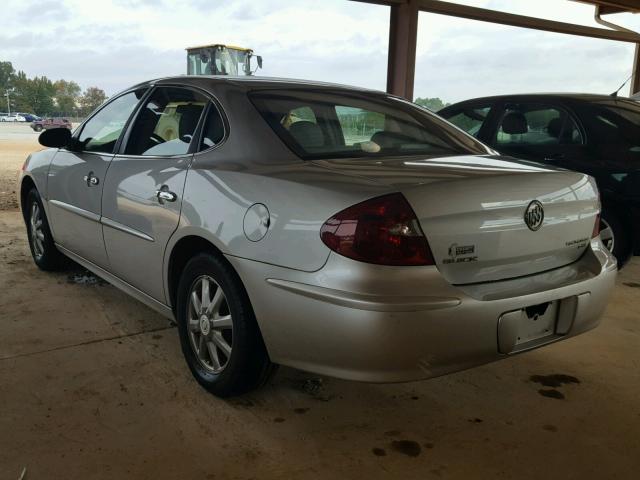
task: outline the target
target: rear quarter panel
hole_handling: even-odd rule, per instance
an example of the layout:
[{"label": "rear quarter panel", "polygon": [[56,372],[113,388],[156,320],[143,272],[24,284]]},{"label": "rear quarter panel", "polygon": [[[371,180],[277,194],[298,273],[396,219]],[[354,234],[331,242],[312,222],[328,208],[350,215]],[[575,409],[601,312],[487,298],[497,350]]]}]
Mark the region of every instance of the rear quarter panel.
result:
[{"label": "rear quarter panel", "polygon": [[[284,146],[240,89],[226,88],[213,93],[217,97],[228,120],[228,134],[225,140],[213,149],[196,155],[186,179],[180,224],[168,247],[168,253],[178,241],[188,235],[196,235],[207,239],[225,254],[304,271],[314,271],[323,267],[330,251],[320,240],[320,227],[329,218],[342,209],[371,197],[388,193],[391,188],[378,182],[347,174],[341,174],[300,159]],[[257,203],[263,203],[269,211],[270,223],[266,234],[260,241],[250,241],[245,234],[243,224],[248,208]]]}]

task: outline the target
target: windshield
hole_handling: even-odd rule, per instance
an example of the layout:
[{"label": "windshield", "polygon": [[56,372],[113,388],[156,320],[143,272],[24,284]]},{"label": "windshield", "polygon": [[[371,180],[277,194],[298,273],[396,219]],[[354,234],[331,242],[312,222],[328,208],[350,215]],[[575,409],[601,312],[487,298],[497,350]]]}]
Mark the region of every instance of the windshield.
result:
[{"label": "windshield", "polygon": [[245,74],[245,65],[247,54],[247,52],[225,48],[216,52],[215,60],[217,73],[221,75],[229,75],[236,76]]},{"label": "windshield", "polygon": [[232,76],[245,75],[245,67],[248,55],[248,52],[226,48],[215,48],[213,51],[213,62],[211,61],[210,50],[208,52],[202,51],[188,54],[188,74],[193,75],[230,75]]},{"label": "windshield", "polygon": [[438,117],[403,100],[376,94],[343,93],[338,91],[321,92],[312,90],[291,92],[267,91],[250,93],[250,98],[264,118],[287,146],[303,159],[313,159],[420,155],[447,156],[465,154],[486,154],[491,152],[477,140],[463,133]]}]

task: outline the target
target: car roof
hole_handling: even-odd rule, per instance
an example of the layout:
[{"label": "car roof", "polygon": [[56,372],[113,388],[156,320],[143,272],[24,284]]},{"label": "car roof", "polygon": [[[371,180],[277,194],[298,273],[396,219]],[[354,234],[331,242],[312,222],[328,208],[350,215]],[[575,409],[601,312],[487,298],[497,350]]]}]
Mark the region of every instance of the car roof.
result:
[{"label": "car roof", "polygon": [[532,93],[528,94],[524,93],[481,97],[460,101],[443,108],[441,111],[467,103],[505,101],[514,101],[554,99],[558,99],[585,102],[594,102],[618,100],[625,101],[632,101],[629,97],[615,96],[602,94],[561,92],[552,92],[548,93]]},{"label": "car roof", "polygon": [[381,95],[390,95],[384,92],[355,86],[326,82],[298,79],[270,77],[248,76],[181,75],[177,76],[164,77],[141,83],[127,90],[154,84],[158,85],[165,84],[178,83],[199,86],[206,89],[207,86],[218,85],[226,85],[239,87],[247,90],[262,89],[300,89],[304,88],[340,90],[346,90]]}]

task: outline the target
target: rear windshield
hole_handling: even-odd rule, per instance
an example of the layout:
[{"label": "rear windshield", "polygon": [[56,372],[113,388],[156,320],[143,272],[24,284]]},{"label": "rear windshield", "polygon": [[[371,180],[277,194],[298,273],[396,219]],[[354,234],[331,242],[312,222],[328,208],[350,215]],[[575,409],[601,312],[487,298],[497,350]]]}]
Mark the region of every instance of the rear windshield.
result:
[{"label": "rear windshield", "polygon": [[269,90],[249,93],[250,99],[267,122],[284,143],[301,158],[311,160],[316,159],[422,155],[435,156],[448,156],[466,154],[486,154],[491,152],[486,147],[470,136],[463,133],[438,117],[408,102],[390,97],[329,91],[304,91],[286,92]]}]

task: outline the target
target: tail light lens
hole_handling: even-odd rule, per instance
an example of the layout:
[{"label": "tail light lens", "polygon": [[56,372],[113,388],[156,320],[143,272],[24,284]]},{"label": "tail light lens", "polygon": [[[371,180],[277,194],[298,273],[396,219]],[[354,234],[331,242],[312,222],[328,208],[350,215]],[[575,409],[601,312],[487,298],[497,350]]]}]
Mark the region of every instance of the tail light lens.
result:
[{"label": "tail light lens", "polygon": [[434,265],[434,261],[426,239],[420,227],[415,213],[402,194],[396,193],[368,200],[350,207],[338,213],[324,223],[320,232],[321,239],[330,249],[344,256],[363,262],[385,265],[405,266]]}]

